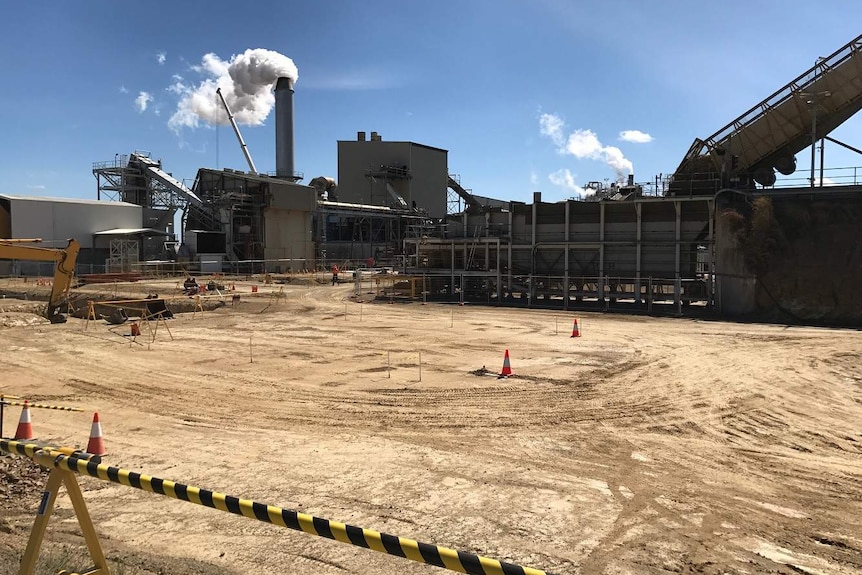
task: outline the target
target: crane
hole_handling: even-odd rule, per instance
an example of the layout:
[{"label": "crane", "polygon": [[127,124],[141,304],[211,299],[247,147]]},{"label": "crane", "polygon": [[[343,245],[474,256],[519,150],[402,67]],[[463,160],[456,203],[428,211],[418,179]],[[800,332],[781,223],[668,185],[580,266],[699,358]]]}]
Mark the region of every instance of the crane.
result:
[{"label": "crane", "polygon": [[232,127],[241,146],[242,151],[249,166],[250,172],[255,175],[258,173],[248,150],[247,146],[242,137],[237,124],[231,111],[224,97],[221,92],[221,88],[217,88],[216,92],[224,107],[228,115],[228,119]]},{"label": "crane", "polygon": [[67,318],[58,312],[71,286],[75,270],[75,266],[80,247],[79,242],[74,239],[69,239],[66,248],[50,248],[22,245],[28,243],[37,243],[43,241],[40,239],[0,239],[0,259],[32,260],[37,261],[57,261],[50,297],[44,315],[52,323],[64,323]]}]

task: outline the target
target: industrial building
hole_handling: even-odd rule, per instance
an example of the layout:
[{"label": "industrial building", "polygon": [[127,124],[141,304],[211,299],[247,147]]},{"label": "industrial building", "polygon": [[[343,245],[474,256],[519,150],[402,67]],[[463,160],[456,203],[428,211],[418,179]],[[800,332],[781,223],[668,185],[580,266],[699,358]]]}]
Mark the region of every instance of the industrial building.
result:
[{"label": "industrial building", "polygon": [[[338,178],[321,175],[302,185],[303,175],[294,170],[293,81],[282,77],[275,84],[276,172],[259,174],[225,103],[249,170],[201,168],[192,184],[175,179],[151,153],[139,151],[93,165],[98,200],[81,206],[136,210],[93,219],[112,224],[72,230],[55,228],[32,234],[58,238],[76,234],[86,247],[97,248],[101,233],[121,228],[138,237],[140,261],[180,260],[188,271],[238,273],[285,272],[326,268],[330,265],[385,265],[410,278],[413,297],[420,276],[422,297],[452,301],[550,307],[562,309],[626,307],[680,313],[690,306],[732,315],[749,313],[781,302],[763,302],[765,272],[745,257],[742,229],[722,215],[731,210],[746,222],[758,197],[769,197],[780,220],[794,202],[859,202],[862,186],[855,180],[823,188],[824,142],[861,151],[828,135],[862,107],[862,83],[857,72],[862,62],[862,35],[830,55],[709,137],[696,139],[673,174],[645,184],[630,179],[607,186],[593,182],[587,199],[547,203],[536,193],[531,204],[483,197],[462,186],[459,177],[449,173],[448,150],[408,141],[387,141],[377,132],[357,132],[356,139],[338,141]],[[3,198],[0,203],[0,235],[20,236],[26,209]],[[811,165],[807,185],[782,187],[776,176],[796,173],[796,156],[811,146]],[[847,268],[822,272],[855,281],[858,271]],[[175,253],[166,253],[162,234],[174,242]],[[815,174],[815,149],[820,145],[820,175]],[[179,213],[181,231],[173,229]]]},{"label": "industrial building", "polygon": [[[149,240],[162,244],[168,233],[159,229],[142,227],[144,208],[136,203],[51,197],[40,197],[0,194],[0,237],[41,239],[46,246],[65,246],[69,238],[77,239],[82,247],[77,260],[80,271],[93,270],[118,269],[143,260],[142,246]],[[16,272],[51,275],[50,264],[19,262],[15,268]],[[12,274],[12,262],[0,260],[0,274]]]},{"label": "industrial building", "polygon": [[421,208],[424,214],[433,218],[444,218],[447,212],[445,191],[447,186],[448,174],[447,150],[410,142],[384,141],[380,133],[372,132],[367,140],[364,132],[358,132],[356,141],[338,141],[338,167],[339,199],[346,202],[370,205],[384,205],[405,210]]}]

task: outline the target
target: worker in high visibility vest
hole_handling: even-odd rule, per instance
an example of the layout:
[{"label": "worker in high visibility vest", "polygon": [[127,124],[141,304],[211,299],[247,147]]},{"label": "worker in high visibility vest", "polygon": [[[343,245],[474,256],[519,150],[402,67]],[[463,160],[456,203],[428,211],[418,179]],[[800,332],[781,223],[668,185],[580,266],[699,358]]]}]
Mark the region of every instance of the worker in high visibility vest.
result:
[{"label": "worker in high visibility vest", "polygon": [[333,287],[338,281],[338,277],[339,269],[337,265],[333,264],[332,269],[332,283]]}]

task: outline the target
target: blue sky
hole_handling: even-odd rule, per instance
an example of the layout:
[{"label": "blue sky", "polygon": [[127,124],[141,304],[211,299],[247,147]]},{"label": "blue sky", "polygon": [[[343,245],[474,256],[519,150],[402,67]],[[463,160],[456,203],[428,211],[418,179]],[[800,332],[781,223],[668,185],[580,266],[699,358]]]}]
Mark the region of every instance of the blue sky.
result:
[{"label": "blue sky", "polygon": [[[308,180],[319,175],[337,176],[336,141],[354,139],[358,130],[377,131],[387,140],[409,140],[449,150],[449,169],[477,194],[529,202],[533,191],[541,191],[546,202],[573,196],[586,181],[615,179],[614,162],[630,162],[639,183],[673,171],[695,138],[708,136],[860,33],[862,6],[857,0],[726,0],[722,2],[693,2],[689,0],[478,0],[418,2],[404,0],[237,2],[151,0],[145,3],[103,2],[26,2],[5,5],[0,47],[6,56],[0,80],[0,193],[96,198],[92,164],[138,149],[151,151],[175,177],[192,180],[200,167],[247,169],[230,126],[168,127],[182,94],[171,86],[194,88],[208,77],[201,69],[202,58],[211,52],[224,62],[255,47],[275,51],[293,59],[299,72],[295,98],[297,168]],[[260,172],[274,170],[274,118],[270,114],[261,125],[240,126]],[[580,157],[559,153],[550,126],[565,137],[577,132],[589,150]],[[862,117],[853,117],[832,136],[862,148]],[[862,166],[862,158],[833,146],[826,149],[828,166]]]}]

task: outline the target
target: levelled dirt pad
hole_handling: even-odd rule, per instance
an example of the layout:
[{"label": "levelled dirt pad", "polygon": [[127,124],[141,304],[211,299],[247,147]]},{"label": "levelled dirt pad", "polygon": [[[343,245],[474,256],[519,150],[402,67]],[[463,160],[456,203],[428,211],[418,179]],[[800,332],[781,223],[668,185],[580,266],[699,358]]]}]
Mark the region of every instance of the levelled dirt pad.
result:
[{"label": "levelled dirt pad", "polygon": [[[33,428],[42,439],[73,446],[86,446],[93,410],[100,413],[110,464],[425,542],[454,547],[556,573],[861,573],[862,557],[862,333],[857,331],[590,314],[579,314],[582,338],[569,338],[573,314],[465,306],[357,304],[346,287],[288,286],[279,300],[243,298],[239,305],[178,316],[156,331],[147,328],[134,340],[101,324],[71,318],[67,324],[0,329],[1,391],[44,403],[83,407],[84,413],[32,409]],[[85,477],[80,482],[106,551],[124,573],[294,572],[383,574],[444,572],[439,569]],[[40,496],[36,493],[0,507],[0,573],[14,573]],[[84,549],[68,500],[62,496],[46,540],[50,553]],[[9,406],[3,433],[11,436],[21,409]],[[509,349],[514,377],[498,379],[505,349]]]}]

